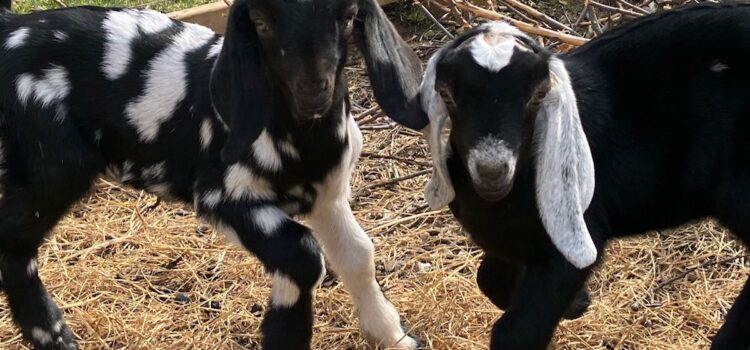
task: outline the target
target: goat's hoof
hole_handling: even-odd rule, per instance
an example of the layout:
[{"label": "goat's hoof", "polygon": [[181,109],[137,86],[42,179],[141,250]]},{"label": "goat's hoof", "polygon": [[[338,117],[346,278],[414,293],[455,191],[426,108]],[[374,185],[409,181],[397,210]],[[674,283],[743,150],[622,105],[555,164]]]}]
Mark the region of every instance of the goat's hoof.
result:
[{"label": "goat's hoof", "polygon": [[573,300],[564,314],[563,318],[570,320],[579,318],[583,315],[590,305],[591,301],[590,295],[587,289],[583,289],[577,294]]},{"label": "goat's hoof", "polygon": [[397,341],[397,343],[387,348],[387,349],[398,350],[416,350],[422,348],[421,343],[416,339],[408,335],[405,335]]}]

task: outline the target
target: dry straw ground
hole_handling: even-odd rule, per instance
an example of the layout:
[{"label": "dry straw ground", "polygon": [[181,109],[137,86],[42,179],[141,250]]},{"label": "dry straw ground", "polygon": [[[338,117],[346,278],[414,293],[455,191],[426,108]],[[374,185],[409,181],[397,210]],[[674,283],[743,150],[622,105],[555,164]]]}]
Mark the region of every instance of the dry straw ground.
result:
[{"label": "dry straw ground", "polygon": [[[260,319],[269,289],[268,280],[256,260],[242,250],[226,244],[220,235],[198,221],[190,207],[174,203],[156,204],[156,197],[101,181],[94,192],[74,208],[40,250],[40,274],[85,349],[258,349]],[[362,225],[375,242],[379,282],[401,312],[411,333],[421,338],[429,349],[487,350],[489,328],[501,313],[480,294],[473,279],[482,254],[464,235],[448,211],[430,212],[422,196],[426,175],[387,185],[388,180],[430,169],[425,145],[417,133],[389,125],[374,108],[361,64],[353,63],[347,72],[353,79],[352,92],[365,136],[365,151],[352,181],[356,194],[352,204]],[[718,225],[708,220],[667,232],[613,242],[606,252],[605,264],[589,280],[594,302],[583,318],[562,323],[554,339],[556,349],[706,349],[750,271],[745,249]],[[340,282],[330,274],[318,291],[315,306],[314,348],[325,350],[373,349],[363,341],[349,298]],[[0,301],[0,349],[28,349],[11,321],[4,295]],[[423,56],[435,50],[439,33],[410,37]]]}]

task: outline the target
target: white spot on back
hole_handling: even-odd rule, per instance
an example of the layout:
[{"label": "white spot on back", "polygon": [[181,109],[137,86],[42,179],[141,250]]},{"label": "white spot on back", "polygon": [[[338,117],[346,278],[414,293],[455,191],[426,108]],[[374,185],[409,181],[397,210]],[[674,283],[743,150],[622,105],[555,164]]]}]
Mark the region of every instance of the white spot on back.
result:
[{"label": "white spot on back", "polygon": [[297,302],[300,296],[300,290],[296,283],[290,279],[290,278],[279,272],[275,272],[273,275],[271,298],[271,305],[274,307],[281,307],[288,308],[294,306]]},{"label": "white spot on back", "polygon": [[200,133],[200,141],[202,150],[207,150],[211,143],[213,135],[213,131],[212,127],[211,122],[207,117],[201,122]]},{"label": "white spot on back", "polygon": [[37,341],[39,344],[44,345],[50,344],[53,340],[51,335],[50,332],[46,331],[39,327],[33,327],[31,331],[31,335],[33,339]]},{"label": "white spot on back", "polygon": [[138,17],[126,11],[110,11],[103,23],[103,29],[106,34],[105,50],[102,65],[102,69],[106,77],[111,80],[116,80],[126,73],[132,56],[132,42],[138,35]]},{"label": "white spot on back", "polygon": [[16,80],[16,91],[19,99],[24,105],[28,103],[31,98],[36,102],[40,103],[42,107],[47,107],[51,104],[61,102],[68,94],[70,90],[70,83],[68,79],[68,74],[66,69],[58,65],[53,64],[49,68],[42,71],[42,76],[38,78],[29,73],[25,73],[18,76]]},{"label": "white spot on back", "polygon": [[274,146],[274,141],[268,132],[264,129],[256,140],[253,142],[252,147],[254,157],[260,167],[270,171],[277,171],[281,169],[282,163],[280,156]]},{"label": "white spot on back", "polygon": [[28,37],[30,32],[30,28],[26,27],[22,27],[15,30],[9,34],[4,46],[7,50],[11,50],[22,46],[26,41]]},{"label": "white spot on back", "polygon": [[124,11],[137,18],[139,28],[146,34],[154,34],[165,30],[173,25],[174,21],[164,14],[153,10],[137,10],[129,9]]},{"label": "white spot on back", "polygon": [[254,223],[262,232],[264,234],[268,236],[272,235],[284,221],[288,218],[285,212],[274,206],[265,206],[252,211],[252,219]]},{"label": "white spot on back", "polygon": [[253,173],[249,168],[241,164],[237,163],[229,167],[225,175],[225,189],[230,198],[234,200],[255,199],[262,199],[269,200],[275,198],[275,194],[272,189],[270,183],[266,180]]},{"label": "white spot on back", "polygon": [[710,69],[712,72],[719,73],[723,72],[729,69],[730,67],[726,64],[718,60],[715,61],[711,63]]},{"label": "white spot on back", "polygon": [[60,30],[54,30],[53,32],[53,36],[56,41],[60,42],[64,42],[68,40],[68,35],[64,32]]},{"label": "white spot on back", "polygon": [[201,26],[186,23],[182,32],[177,36],[175,40],[152,61],[146,74],[147,79],[144,94],[126,106],[126,115],[131,124],[137,129],[140,140],[149,143],[155,140],[161,125],[171,118],[178,105],[186,97],[188,67],[185,61],[186,54],[199,48],[216,34],[209,29]]}]

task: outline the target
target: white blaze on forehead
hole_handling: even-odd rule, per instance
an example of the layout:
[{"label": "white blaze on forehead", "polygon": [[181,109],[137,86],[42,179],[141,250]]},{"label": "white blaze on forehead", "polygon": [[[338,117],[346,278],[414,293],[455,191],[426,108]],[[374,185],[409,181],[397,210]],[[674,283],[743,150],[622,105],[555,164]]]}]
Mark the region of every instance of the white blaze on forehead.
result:
[{"label": "white blaze on forehead", "polygon": [[50,67],[42,71],[42,76],[38,78],[29,73],[19,75],[16,80],[16,90],[19,100],[24,104],[28,103],[31,97],[43,107],[48,107],[50,104],[59,102],[66,98],[70,90],[70,82],[68,79],[68,73],[66,69],[57,65],[51,65]]},{"label": "white blaze on forehead", "polygon": [[149,10],[115,10],[108,13],[107,17],[103,23],[103,28],[106,34],[106,38],[104,58],[102,65],[102,69],[108,79],[115,80],[121,77],[125,74],[132,58],[132,47],[134,40],[140,33],[149,34],[157,33],[170,27],[174,22],[167,16],[158,12]]},{"label": "white blaze on forehead", "polygon": [[481,25],[479,28],[481,32],[473,39],[469,47],[472,56],[479,65],[494,73],[499,71],[510,63],[514,50],[517,44],[515,36],[519,36],[523,35],[518,29],[504,22],[492,22]]},{"label": "white blaze on forehead", "polygon": [[162,124],[171,118],[178,105],[186,97],[188,68],[185,59],[188,53],[201,47],[216,34],[209,29],[197,25],[185,24],[183,31],[176,37],[174,41],[151,62],[145,75],[147,79],[144,94],[126,106],[126,116],[130,122],[137,130],[141,141],[149,143],[155,140]]},{"label": "white blaze on forehead", "polygon": [[252,219],[256,227],[260,229],[262,233],[268,236],[272,235],[284,222],[288,217],[285,212],[278,208],[273,206],[266,206],[256,209],[252,213]]},{"label": "white blaze on forehead", "polygon": [[202,150],[207,150],[211,143],[213,135],[213,130],[211,122],[208,118],[204,118],[201,124],[200,131],[200,141]]},{"label": "white blaze on forehead", "polygon": [[274,198],[275,194],[272,189],[270,183],[266,180],[253,173],[248,167],[238,163],[229,167],[226,172],[224,181],[226,191],[230,198],[234,200],[253,199],[260,199],[269,200]]},{"label": "white blaze on forehead", "polygon": [[295,282],[290,279],[290,278],[279,272],[274,272],[273,277],[271,299],[271,305],[274,307],[281,307],[288,308],[294,306],[299,299],[301,291]]},{"label": "white blaze on forehead", "polygon": [[274,142],[272,138],[265,128],[256,140],[252,143],[252,149],[254,157],[260,167],[270,171],[277,171],[281,169],[282,163],[281,158],[275,147]]},{"label": "white blaze on forehead", "polygon": [[9,34],[5,43],[4,42],[4,47],[8,50],[14,49],[19,47],[23,45],[28,37],[30,32],[30,28],[26,27],[22,27],[15,30]]}]

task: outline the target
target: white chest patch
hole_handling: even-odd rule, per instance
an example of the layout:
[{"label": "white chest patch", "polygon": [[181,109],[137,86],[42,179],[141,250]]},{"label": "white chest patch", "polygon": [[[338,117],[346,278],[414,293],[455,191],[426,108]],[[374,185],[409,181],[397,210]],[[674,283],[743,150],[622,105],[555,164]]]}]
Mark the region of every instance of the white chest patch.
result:
[{"label": "white chest patch", "polygon": [[254,158],[260,167],[266,169],[266,170],[275,172],[280,170],[282,166],[282,161],[280,156],[275,147],[273,139],[268,132],[264,129],[256,140],[252,143],[252,149]]},{"label": "white chest patch", "polygon": [[35,77],[34,75],[27,73],[19,75],[16,80],[16,91],[20,102],[26,106],[31,98],[45,108],[54,103],[58,103],[67,97],[71,89],[67,70],[60,66],[56,65],[52,65],[43,71],[42,77]]},{"label": "white chest patch", "polygon": [[137,129],[140,140],[147,143],[153,142],[156,138],[162,124],[171,118],[181,101],[186,97],[188,68],[185,60],[186,54],[203,46],[216,34],[209,29],[197,25],[185,24],[185,28],[166,49],[154,58],[145,74],[146,78],[145,93],[126,106],[126,115],[132,126]]},{"label": "white chest patch", "polygon": [[30,32],[30,28],[26,27],[21,27],[11,32],[3,46],[8,50],[11,50],[22,46],[26,41],[28,37]]}]

